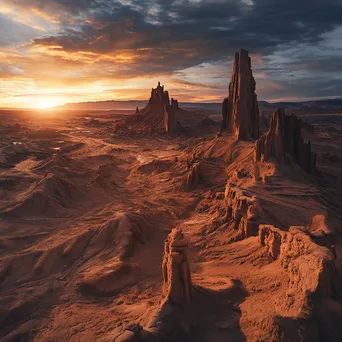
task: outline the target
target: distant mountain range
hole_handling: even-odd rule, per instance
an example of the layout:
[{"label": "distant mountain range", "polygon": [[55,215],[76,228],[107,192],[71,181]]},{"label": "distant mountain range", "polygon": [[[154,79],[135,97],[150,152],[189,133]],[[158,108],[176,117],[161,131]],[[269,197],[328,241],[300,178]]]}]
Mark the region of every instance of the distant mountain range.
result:
[{"label": "distant mountain range", "polygon": [[[342,109],[342,97],[331,99],[321,99],[312,101],[294,102],[279,102],[273,103],[265,101],[259,101],[260,110],[273,110],[277,108],[285,108],[307,112],[314,112],[324,110],[324,112],[329,111],[334,111],[334,109]],[[72,103],[57,107],[60,109],[67,110],[83,110],[100,111],[123,110],[135,110],[138,106],[139,110],[143,108],[147,105],[148,101],[142,101],[133,100],[129,101],[102,101],[94,102]],[[180,107],[187,109],[194,108],[211,110],[220,112],[221,108],[221,103],[202,103],[180,102]]]},{"label": "distant mountain range", "polygon": [[[114,101],[103,101],[91,102],[73,103],[67,104],[57,107],[57,108],[65,110],[89,110],[100,111],[123,110],[135,110],[137,107],[141,109],[147,106],[148,102],[147,100]],[[180,106],[183,108],[193,108],[210,109],[214,110],[221,107],[221,103],[200,103],[184,102],[180,102]]]}]

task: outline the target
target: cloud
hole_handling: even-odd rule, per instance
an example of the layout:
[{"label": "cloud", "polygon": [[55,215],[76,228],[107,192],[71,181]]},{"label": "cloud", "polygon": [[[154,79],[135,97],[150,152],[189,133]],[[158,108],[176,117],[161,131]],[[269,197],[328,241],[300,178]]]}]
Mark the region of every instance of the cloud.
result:
[{"label": "cloud", "polygon": [[11,46],[18,44],[25,43],[29,40],[32,39],[39,34],[38,30],[31,27],[15,21],[8,16],[0,13],[0,48]]},{"label": "cloud", "polygon": [[[172,88],[176,83],[180,90],[185,88],[198,93],[198,97],[219,97],[225,94],[229,79],[233,53],[243,47],[249,49],[252,54],[254,72],[256,77],[259,98],[264,99],[287,97],[299,98],[325,95],[330,92],[338,94],[342,92],[336,72],[341,69],[341,24],[342,2],[338,0],[286,0],[224,0],[6,0],[2,0],[7,16],[0,15],[0,31],[9,32],[10,24],[12,35],[0,34],[0,47],[15,41],[22,46],[15,51],[19,55],[0,69],[1,77],[18,77],[15,71],[22,70],[23,75],[38,84],[57,86],[66,80],[69,86],[102,82],[114,85],[128,81],[134,87],[136,80],[143,78],[149,80],[160,77],[170,80]],[[25,10],[26,16],[32,16],[23,24],[13,13],[17,9]],[[40,31],[33,27],[32,20],[38,21],[37,16],[43,20]],[[39,59],[40,69],[35,68]]]}]

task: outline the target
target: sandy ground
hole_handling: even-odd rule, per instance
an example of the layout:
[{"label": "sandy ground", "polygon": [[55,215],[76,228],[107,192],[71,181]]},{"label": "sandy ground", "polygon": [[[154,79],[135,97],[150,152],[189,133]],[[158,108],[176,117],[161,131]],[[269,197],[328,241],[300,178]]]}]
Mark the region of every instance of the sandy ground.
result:
[{"label": "sandy ground", "polygon": [[[0,113],[0,322],[0,341],[113,341],[118,331],[130,323],[148,324],[161,303],[163,242],[173,227],[181,227],[190,241],[190,264],[193,281],[197,289],[191,314],[193,341],[262,341],[297,340],[277,330],[289,320],[298,318],[296,312],[281,305],[288,286],[288,275],[278,262],[270,259],[254,237],[232,243],[232,228],[217,221],[221,207],[220,194],[224,193],[227,180],[242,188],[250,196],[257,196],[262,209],[262,223],[272,224],[286,231],[291,226],[308,225],[314,216],[320,214],[326,216],[330,227],[337,233],[337,266],[342,267],[340,238],[342,214],[341,209],[342,191],[342,119],[338,117],[329,118],[308,117],[307,121],[318,122],[315,133],[306,131],[306,137],[311,139],[316,153],[320,175],[308,176],[295,165],[278,173],[270,166],[271,177],[265,182],[254,182],[253,152],[254,142],[234,142],[230,135],[217,138],[214,134],[195,138],[167,138],[158,136],[141,138],[122,137],[111,134],[111,125],[121,117],[117,114],[85,113],[7,112]],[[205,175],[197,189],[189,190],[184,185],[187,174],[186,162],[191,159],[201,160],[205,165]]]}]

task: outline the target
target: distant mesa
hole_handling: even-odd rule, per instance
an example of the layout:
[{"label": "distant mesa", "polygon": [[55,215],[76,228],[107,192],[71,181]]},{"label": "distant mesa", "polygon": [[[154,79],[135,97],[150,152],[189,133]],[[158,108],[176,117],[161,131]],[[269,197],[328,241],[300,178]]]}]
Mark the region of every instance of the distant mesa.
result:
[{"label": "distant mesa", "polygon": [[255,161],[268,161],[273,159],[280,163],[289,160],[289,157],[307,173],[314,173],[316,170],[316,153],[311,152],[311,142],[305,143],[301,133],[302,121],[293,114],[287,116],[284,109],[278,109],[272,116],[270,119],[270,123],[268,132],[261,136],[255,143]]},{"label": "distant mesa", "polygon": [[257,96],[255,92],[256,88],[256,83],[252,72],[251,63],[251,59],[248,54],[248,50],[241,49],[240,53],[236,52],[231,81],[229,85],[229,93],[228,97],[224,99],[222,106],[222,118],[221,133],[226,132],[233,133],[238,139],[243,140],[253,139],[255,140],[259,138],[259,109],[257,100]]}]

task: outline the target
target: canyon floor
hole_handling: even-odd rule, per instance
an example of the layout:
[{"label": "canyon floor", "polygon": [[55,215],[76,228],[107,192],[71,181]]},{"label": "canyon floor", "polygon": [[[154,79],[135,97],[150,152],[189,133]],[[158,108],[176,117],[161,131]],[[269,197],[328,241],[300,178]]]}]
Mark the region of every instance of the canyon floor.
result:
[{"label": "canyon floor", "polygon": [[[318,175],[308,175],[295,164],[276,169],[271,162],[260,171],[260,180],[255,180],[254,142],[236,140],[228,134],[218,136],[214,133],[192,137],[170,138],[156,135],[135,137],[115,135],[111,126],[125,114],[96,112],[4,111],[0,116],[0,341],[115,341],[131,323],[147,327],[157,314],[162,302],[162,266],[164,242],[173,228],[181,228],[189,241],[189,261],[194,291],[191,305],[185,312],[192,341],[312,341],[312,336],[323,341],[342,341],[342,306],[338,291],[328,298],[319,298],[308,312],[304,312],[301,294],[289,293],[289,284],[293,279],[279,261],[271,258],[256,235],[240,239],[231,221],[224,220],[226,182],[242,190],[246,197],[257,199],[261,224],[273,225],[286,232],[292,226],[308,227],[315,216],[324,217],[326,226],[335,233],[336,271],[342,272],[342,115],[306,115],[304,119],[315,126],[315,130],[304,131],[304,137],[311,140],[313,151],[317,152]],[[201,163],[201,176],[197,185],[189,184],[189,169],[197,162]],[[310,262],[302,271],[310,280]]]}]

